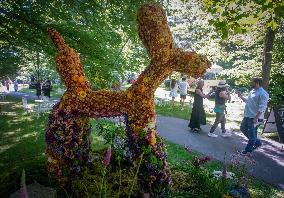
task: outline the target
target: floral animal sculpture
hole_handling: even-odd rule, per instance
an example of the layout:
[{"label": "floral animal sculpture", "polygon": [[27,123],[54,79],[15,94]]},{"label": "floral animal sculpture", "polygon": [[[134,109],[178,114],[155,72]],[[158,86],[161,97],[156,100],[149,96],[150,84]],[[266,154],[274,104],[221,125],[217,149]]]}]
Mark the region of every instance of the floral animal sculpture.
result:
[{"label": "floral animal sculpture", "polygon": [[150,56],[151,60],[150,64],[138,78],[135,84],[130,87],[126,91],[118,92],[109,91],[105,90],[93,91],[90,86],[83,71],[83,67],[76,51],[68,46],[60,35],[55,29],[49,28],[48,32],[54,43],[57,49],[57,54],[56,58],[57,68],[62,80],[67,88],[59,103],[55,105],[50,116],[46,131],[48,166],[49,173],[54,176],[61,185],[69,185],[73,178],[80,174],[81,168],[89,161],[90,142],[89,137],[91,129],[89,118],[125,116],[126,128],[129,147],[131,151],[133,161],[138,160],[140,156],[144,156],[139,171],[139,182],[142,192],[148,193],[152,196],[158,196],[164,193],[167,189],[171,181],[171,176],[169,166],[167,162],[164,145],[162,140],[156,132],[156,126],[154,104],[154,92],[164,79],[174,71],[182,72],[194,77],[200,77],[210,65],[209,61],[203,56],[192,52],[187,52],[175,47],[172,36],[167,23],[166,16],[162,8],[154,4],[145,4],[138,10],[138,25],[139,35]]}]

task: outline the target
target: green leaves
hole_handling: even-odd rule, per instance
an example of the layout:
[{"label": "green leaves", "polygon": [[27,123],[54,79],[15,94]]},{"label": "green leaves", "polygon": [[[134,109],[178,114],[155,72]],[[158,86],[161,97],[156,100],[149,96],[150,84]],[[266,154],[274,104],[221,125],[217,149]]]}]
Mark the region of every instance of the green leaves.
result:
[{"label": "green leaves", "polygon": [[[230,34],[237,33],[243,33],[245,29],[246,31],[250,31],[254,28],[251,26],[258,26],[264,23],[267,27],[271,27],[274,31],[278,28],[280,20],[284,15],[284,5],[283,1],[259,0],[255,0],[243,1],[239,0],[235,1],[231,1],[225,0],[219,1],[203,0],[204,8],[216,18],[222,21],[224,23],[214,23],[215,28],[226,38],[228,31]],[[240,27],[231,26],[232,23],[237,23]]]},{"label": "green leaves", "polygon": [[270,28],[274,31],[277,29],[278,25],[274,19],[273,20],[268,23],[267,22],[267,27],[272,27]]},{"label": "green leaves", "polygon": [[[1,47],[6,45],[24,49],[27,53],[32,55],[37,51],[43,54],[46,59],[53,59],[55,55],[55,50],[53,45],[47,35],[47,27],[55,27],[62,35],[68,44],[79,52],[83,64],[87,65],[86,70],[92,83],[97,85],[101,88],[107,86],[94,81],[98,76],[106,81],[111,81],[112,79],[107,77],[114,71],[118,71],[122,73],[127,70],[137,71],[140,66],[140,58],[145,58],[145,55],[141,57],[141,53],[135,49],[142,47],[137,35],[136,20],[136,14],[139,7],[144,1],[140,0],[133,2],[128,1],[116,2],[116,1],[104,3],[96,1],[79,0],[71,1],[55,1],[48,0],[44,1],[6,1],[1,3],[0,15],[1,25],[1,35],[6,35],[1,38]],[[16,55],[20,63],[25,61],[25,56]],[[6,65],[5,59],[1,59],[1,66]],[[125,43],[126,43],[129,50],[125,50]]]}]

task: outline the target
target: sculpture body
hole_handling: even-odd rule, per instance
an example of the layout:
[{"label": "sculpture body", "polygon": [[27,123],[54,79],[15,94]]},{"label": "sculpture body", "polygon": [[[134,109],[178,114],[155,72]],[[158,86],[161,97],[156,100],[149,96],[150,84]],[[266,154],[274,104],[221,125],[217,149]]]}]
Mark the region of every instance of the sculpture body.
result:
[{"label": "sculpture body", "polygon": [[145,4],[139,9],[137,18],[138,24],[139,35],[151,58],[151,63],[138,78],[135,84],[126,90],[121,92],[115,92],[103,90],[97,91],[93,91],[90,86],[83,71],[79,56],[74,49],[70,48],[56,30],[50,28],[48,32],[54,43],[57,49],[57,54],[56,58],[57,68],[62,80],[67,88],[59,103],[55,106],[50,116],[46,132],[47,151],[46,151],[49,163],[48,168],[49,172],[56,177],[59,183],[66,186],[75,177],[80,174],[81,167],[84,166],[89,159],[90,142],[88,138],[91,131],[91,127],[89,122],[89,118],[125,116],[126,127],[128,138],[129,147],[131,150],[133,160],[137,160],[143,152],[143,160],[140,167],[139,179],[142,191],[155,195],[160,195],[165,192],[171,181],[170,172],[162,139],[156,132],[156,126],[154,104],[154,92],[164,79],[174,71],[182,72],[194,77],[201,76],[210,65],[209,61],[205,57],[192,52],[185,52],[180,49],[174,47],[173,38],[168,26],[165,13],[159,6],[152,4]]}]

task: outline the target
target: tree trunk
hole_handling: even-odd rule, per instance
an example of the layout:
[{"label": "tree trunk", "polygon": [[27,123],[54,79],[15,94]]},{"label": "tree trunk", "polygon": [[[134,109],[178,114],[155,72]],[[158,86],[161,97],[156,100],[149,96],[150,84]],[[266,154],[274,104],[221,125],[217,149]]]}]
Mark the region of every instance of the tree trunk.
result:
[{"label": "tree trunk", "polygon": [[36,57],[36,67],[37,81],[41,80],[40,79],[40,63],[39,52],[37,52]]},{"label": "tree trunk", "polygon": [[273,30],[269,27],[266,32],[264,44],[263,54],[262,69],[263,89],[264,88],[266,91],[268,88],[269,80],[271,68],[272,57],[272,53],[273,45],[275,37],[275,31]]}]

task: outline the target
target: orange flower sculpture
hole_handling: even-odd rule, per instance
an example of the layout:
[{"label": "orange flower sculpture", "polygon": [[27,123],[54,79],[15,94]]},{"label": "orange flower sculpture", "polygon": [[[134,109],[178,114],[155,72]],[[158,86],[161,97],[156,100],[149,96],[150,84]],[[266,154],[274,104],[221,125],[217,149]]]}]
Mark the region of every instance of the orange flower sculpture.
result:
[{"label": "orange flower sculpture", "polygon": [[46,130],[47,154],[49,164],[48,169],[51,175],[55,176],[58,181],[61,185],[69,185],[72,179],[80,174],[82,166],[86,165],[89,159],[90,141],[88,140],[91,129],[89,118],[124,116],[125,118],[129,147],[131,151],[133,161],[138,160],[143,152],[143,159],[139,171],[139,180],[142,193],[149,193],[153,196],[160,195],[165,192],[171,182],[170,172],[166,157],[165,149],[162,140],[156,131],[156,127],[154,105],[154,92],[164,79],[174,71],[182,72],[194,77],[198,77],[202,75],[210,65],[209,61],[205,57],[194,52],[187,52],[175,47],[172,36],[168,26],[165,13],[160,6],[153,4],[145,4],[139,9],[137,18],[139,35],[151,58],[151,63],[138,78],[135,84],[125,91],[119,92],[102,90],[98,91],[93,91],[90,86],[83,71],[79,56],[74,49],[70,48],[56,30],[49,28],[48,32],[54,43],[57,49],[57,54],[56,58],[57,68],[62,80],[67,88],[59,103],[54,107],[49,119],[48,125]]}]

